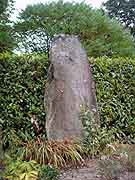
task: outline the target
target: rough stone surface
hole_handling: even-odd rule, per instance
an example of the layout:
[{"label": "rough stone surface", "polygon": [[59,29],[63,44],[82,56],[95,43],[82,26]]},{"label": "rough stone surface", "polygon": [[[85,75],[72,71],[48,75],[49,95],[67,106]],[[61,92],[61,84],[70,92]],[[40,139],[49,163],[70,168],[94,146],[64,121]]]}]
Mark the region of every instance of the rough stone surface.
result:
[{"label": "rough stone surface", "polygon": [[48,73],[48,79],[46,85],[45,97],[45,101],[47,108],[47,115],[46,126],[47,134],[49,139],[53,139],[74,138],[82,138],[82,123],[79,119],[80,107],[82,105],[86,105],[92,111],[96,114],[96,100],[94,84],[90,68],[85,50],[82,47],[80,42],[76,36],[62,35],[58,35],[60,36],[55,37],[50,50],[50,55],[49,57],[50,65]]}]

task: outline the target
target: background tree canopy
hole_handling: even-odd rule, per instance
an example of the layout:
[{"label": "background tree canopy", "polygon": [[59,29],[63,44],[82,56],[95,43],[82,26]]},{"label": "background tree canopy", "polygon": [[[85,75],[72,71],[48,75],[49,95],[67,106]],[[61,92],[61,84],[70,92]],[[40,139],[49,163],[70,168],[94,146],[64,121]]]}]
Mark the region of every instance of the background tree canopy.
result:
[{"label": "background tree canopy", "polygon": [[127,31],[124,31],[123,27],[118,24],[115,20],[111,20],[106,16],[99,10],[95,10],[83,3],[77,4],[79,3],[72,3],[60,1],[58,3],[54,2],[47,4],[39,4],[27,6],[25,10],[20,13],[18,22],[14,25],[17,32],[17,37],[19,48],[25,52],[47,52],[52,38],[56,34],[61,33],[70,34],[74,34],[79,36],[83,44],[86,49],[89,56],[94,56],[94,57],[106,55],[109,56],[134,56],[135,49],[132,37],[130,35]]},{"label": "background tree canopy", "polygon": [[135,0],[109,0],[105,3],[104,4],[105,10],[106,10],[108,14],[112,19],[112,17],[116,17],[125,27],[130,29],[132,35],[135,37]]},{"label": "background tree canopy", "polygon": [[11,25],[11,20],[9,19],[11,14],[14,9],[13,7],[14,3],[14,0],[0,0],[0,53],[4,52],[5,51],[11,51],[13,48],[15,44],[14,43],[13,33],[13,29]]},{"label": "background tree canopy", "polygon": [[8,4],[8,0],[0,0],[0,6],[1,4],[0,9],[0,14],[2,14],[5,10],[6,9]]}]

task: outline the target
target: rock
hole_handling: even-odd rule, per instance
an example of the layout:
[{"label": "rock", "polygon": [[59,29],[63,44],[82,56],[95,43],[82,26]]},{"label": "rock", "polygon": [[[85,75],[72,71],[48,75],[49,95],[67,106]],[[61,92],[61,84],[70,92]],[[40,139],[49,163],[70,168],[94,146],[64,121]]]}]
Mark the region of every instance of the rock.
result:
[{"label": "rock", "polygon": [[[90,67],[87,56],[85,51],[82,47],[80,42],[76,36],[64,35],[59,35],[54,38],[51,46],[50,51],[49,59],[50,65],[48,73],[48,79],[46,84],[45,97],[45,103],[47,107],[47,112],[46,127],[48,139],[55,139],[74,138],[78,139],[82,138],[82,132],[83,128],[81,120],[79,119],[80,107],[83,105],[87,106],[94,114],[97,114],[96,99],[95,92],[95,88]],[[97,118],[94,122],[96,123]]]}]

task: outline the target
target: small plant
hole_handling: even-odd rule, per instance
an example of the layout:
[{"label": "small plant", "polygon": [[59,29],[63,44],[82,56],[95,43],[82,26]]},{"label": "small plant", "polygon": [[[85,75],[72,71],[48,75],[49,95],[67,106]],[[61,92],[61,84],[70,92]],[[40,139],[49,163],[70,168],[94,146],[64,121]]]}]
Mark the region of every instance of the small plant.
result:
[{"label": "small plant", "polygon": [[109,148],[110,149],[111,149],[109,145],[116,140],[115,139],[114,133],[113,135],[115,129],[110,130],[110,131],[105,128],[101,128],[97,125],[94,124],[94,120],[93,115],[89,110],[88,108],[82,106],[81,109],[80,118],[82,122],[83,126],[83,136],[84,134],[83,144],[85,149],[85,153],[88,155],[95,156],[100,155],[104,153],[105,154],[110,152]]},{"label": "small plant", "polygon": [[6,166],[5,170],[3,174],[3,178],[5,178],[11,180],[36,180],[38,176],[38,172],[39,166],[35,161],[23,161],[19,158],[15,159],[10,158],[12,157],[6,156],[7,160],[6,158]]},{"label": "small plant", "polygon": [[81,164],[83,161],[81,154],[83,154],[83,149],[79,143],[73,141],[68,139],[56,141],[53,140],[49,141],[43,141],[38,139],[37,141],[30,141],[26,143],[21,143],[20,141],[20,146],[23,146],[17,149],[19,149],[21,157],[26,160],[34,160],[39,163],[39,164],[44,165],[46,164],[51,165],[57,168],[58,167],[64,167],[71,164],[74,165]]},{"label": "small plant", "polygon": [[52,167],[47,165],[43,165],[40,169],[38,177],[38,180],[55,180],[56,178],[59,174],[58,170],[54,168],[52,168]]}]

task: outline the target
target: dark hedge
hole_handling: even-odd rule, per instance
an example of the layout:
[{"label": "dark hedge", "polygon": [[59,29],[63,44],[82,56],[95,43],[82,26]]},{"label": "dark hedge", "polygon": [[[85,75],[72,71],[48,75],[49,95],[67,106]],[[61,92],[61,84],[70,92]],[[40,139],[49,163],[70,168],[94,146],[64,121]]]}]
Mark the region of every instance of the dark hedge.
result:
[{"label": "dark hedge", "polygon": [[[48,64],[46,55],[20,56],[15,56],[6,54],[4,55],[0,55],[0,122],[7,139],[9,138],[10,134],[9,132],[13,129],[18,133],[22,132],[26,132],[34,137],[36,135],[33,131],[32,125],[30,120],[32,115],[35,114],[37,118],[39,125],[41,129],[41,134],[45,134],[45,113],[43,101],[44,91],[44,84],[47,76],[47,72]],[[101,127],[107,127],[108,129],[115,128],[117,129],[117,136],[125,134],[129,140],[133,140],[135,137],[135,60],[118,58],[116,59],[109,59],[104,57],[95,59],[91,58],[90,61],[92,65],[93,73],[96,81],[98,106],[100,114],[101,122]]]},{"label": "dark hedge", "polygon": [[109,129],[113,128],[112,127],[116,129],[116,135],[118,138],[120,134],[123,138],[125,134],[126,135],[126,139],[130,142],[134,140],[135,143],[135,59],[122,59],[124,58],[111,59],[105,57],[101,58],[97,58],[96,60],[92,59],[89,60],[92,64],[93,73],[96,81],[97,97],[98,105],[100,114],[101,122],[101,127],[106,127]]},{"label": "dark hedge", "polygon": [[5,133],[7,140],[9,139],[10,133],[12,129],[20,133],[19,129],[23,132],[27,132],[33,136],[35,136],[32,126],[31,119],[32,115],[36,115],[40,127],[44,130],[45,124],[44,126],[45,118],[45,113],[43,101],[44,91],[44,82],[46,78],[47,72],[47,60],[46,56],[37,55],[33,56],[11,56],[7,54],[0,56],[0,122]]}]

